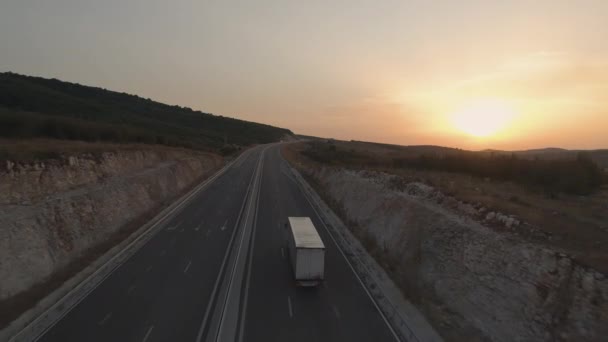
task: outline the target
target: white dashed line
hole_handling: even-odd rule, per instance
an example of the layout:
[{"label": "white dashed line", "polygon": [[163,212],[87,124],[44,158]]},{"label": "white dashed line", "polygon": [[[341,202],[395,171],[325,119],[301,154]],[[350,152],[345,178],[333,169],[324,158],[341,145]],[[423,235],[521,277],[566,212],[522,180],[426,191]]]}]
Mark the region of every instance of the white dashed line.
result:
[{"label": "white dashed line", "polygon": [[285,258],[284,249],[282,246],[281,251],[282,258]]},{"label": "white dashed line", "polygon": [[293,316],[292,306],[290,297],[288,295],[287,299],[288,303],[288,307],[289,313],[290,318],[294,317]]},{"label": "white dashed line", "polygon": [[112,312],[109,313],[100,321],[98,323],[99,326],[103,326],[108,319],[112,316]]},{"label": "white dashed line", "polygon": [[226,225],[228,221],[229,220],[226,220],[220,229],[222,230],[220,231],[224,231],[226,229]]},{"label": "white dashed line", "polygon": [[186,273],[187,273],[188,270],[191,264],[191,259],[186,266],[183,272]]},{"label": "white dashed line", "polygon": [[152,324],[147,331],[147,332],[142,341],[142,342],[146,342],[150,335],[152,331],[154,326]]},{"label": "white dashed line", "polygon": [[337,318],[340,319],[341,317],[340,313],[338,309],[335,305],[332,305],[332,308]]},{"label": "white dashed line", "polygon": [[180,222],[174,225],[167,228],[166,230],[168,231],[172,231],[176,229],[178,227],[184,222],[182,221],[180,221]]}]

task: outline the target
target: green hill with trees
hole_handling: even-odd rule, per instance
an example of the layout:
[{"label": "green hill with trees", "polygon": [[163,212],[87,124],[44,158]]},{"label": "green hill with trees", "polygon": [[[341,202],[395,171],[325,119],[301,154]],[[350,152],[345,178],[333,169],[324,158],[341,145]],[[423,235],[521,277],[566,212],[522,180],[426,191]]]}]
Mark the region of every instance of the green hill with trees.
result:
[{"label": "green hill with trees", "polygon": [[52,79],[26,76],[8,72],[0,74],[0,138],[49,138],[91,141],[130,142],[160,144],[206,150],[213,150],[228,153],[240,146],[274,142],[292,134],[290,130],[252,122],[196,111],[186,107],[168,105],[134,95]]}]

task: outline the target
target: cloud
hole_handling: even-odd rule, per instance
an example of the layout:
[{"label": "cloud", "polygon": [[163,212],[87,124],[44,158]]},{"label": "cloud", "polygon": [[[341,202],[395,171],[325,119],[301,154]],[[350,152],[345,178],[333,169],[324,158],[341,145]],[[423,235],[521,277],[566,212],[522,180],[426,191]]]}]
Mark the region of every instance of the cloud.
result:
[{"label": "cloud", "polygon": [[511,60],[506,62],[493,71],[476,75],[467,79],[458,81],[443,91],[454,94],[472,97],[495,96],[520,100],[545,101],[553,101],[557,100],[562,103],[566,100],[579,104],[586,104],[593,105],[605,100],[608,88],[608,62],[586,59],[558,52],[542,52]]},{"label": "cloud", "polygon": [[424,126],[425,122],[409,108],[402,104],[382,96],[373,96],[347,103],[327,106],[314,115],[310,115],[311,120],[299,123],[298,130],[314,133],[323,136],[348,140],[352,139],[376,141],[390,141],[395,142],[395,137],[401,137],[413,134],[419,129]]}]

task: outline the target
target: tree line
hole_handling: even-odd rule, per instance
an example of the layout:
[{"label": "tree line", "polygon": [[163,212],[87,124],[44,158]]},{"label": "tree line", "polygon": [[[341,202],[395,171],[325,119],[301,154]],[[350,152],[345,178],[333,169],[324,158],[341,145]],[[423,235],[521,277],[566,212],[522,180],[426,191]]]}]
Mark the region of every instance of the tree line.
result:
[{"label": "tree line", "polygon": [[10,73],[0,73],[0,110],[2,122],[18,128],[17,133],[2,128],[2,136],[16,136],[27,137],[42,136],[63,139],[74,139],[90,141],[104,140],[111,141],[131,141],[227,151],[234,145],[243,146],[274,142],[293,133],[287,129],[196,111],[186,107],[168,105],[133,95],[51,79],[27,76]]},{"label": "tree line", "polygon": [[412,157],[384,158],[338,147],[332,143],[315,142],[310,144],[308,149],[304,150],[303,154],[311,159],[321,163],[354,167],[359,168],[410,168],[420,170],[440,171],[464,174],[495,180],[510,181],[523,185],[528,188],[543,191],[551,196],[561,193],[581,195],[589,194],[598,189],[603,184],[608,182],[606,173],[586,154],[581,152],[574,158],[548,160],[537,158],[532,159],[519,157],[514,154],[508,155],[485,155],[481,153],[469,151],[462,151],[446,154],[421,154]]}]

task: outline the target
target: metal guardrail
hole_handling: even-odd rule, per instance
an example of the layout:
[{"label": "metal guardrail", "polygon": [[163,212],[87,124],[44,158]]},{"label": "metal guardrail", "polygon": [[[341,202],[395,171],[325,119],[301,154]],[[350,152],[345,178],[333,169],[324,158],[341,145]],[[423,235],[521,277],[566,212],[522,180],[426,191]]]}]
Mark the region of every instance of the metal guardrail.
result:
[{"label": "metal guardrail", "polygon": [[[326,226],[333,230],[334,235],[339,237],[341,247],[345,255],[349,257],[357,269],[358,276],[363,280],[367,288],[379,305],[378,306],[390,320],[391,324],[403,341],[412,341],[421,342],[400,312],[396,307],[384,294],[381,289],[382,287],[367,263],[360,258],[354,247],[347,239],[342,232],[326,219],[327,216],[333,216],[339,222],[341,222],[340,218],[329,208],[297,171],[292,168],[292,172],[303,188],[305,195],[312,199],[311,201],[323,215],[322,219]],[[323,203],[326,208],[322,208],[318,203]],[[398,328],[394,326],[398,323]]]}]

